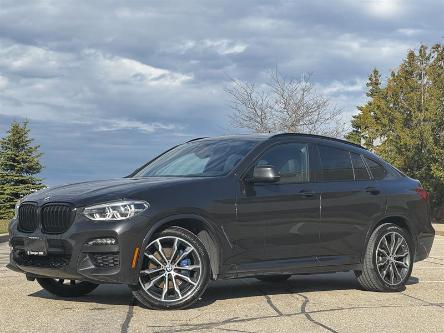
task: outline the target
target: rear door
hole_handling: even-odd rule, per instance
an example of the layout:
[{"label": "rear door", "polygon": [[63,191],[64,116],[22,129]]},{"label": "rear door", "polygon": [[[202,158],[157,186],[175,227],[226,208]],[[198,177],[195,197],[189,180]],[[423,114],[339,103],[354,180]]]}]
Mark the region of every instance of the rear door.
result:
[{"label": "rear door", "polygon": [[318,145],[318,160],[319,164],[318,181],[319,190],[321,195],[320,243],[318,258],[322,265],[341,265],[359,263],[367,231],[372,222],[384,215],[385,199],[379,188],[377,180],[372,178],[361,154],[338,147],[326,145]]}]

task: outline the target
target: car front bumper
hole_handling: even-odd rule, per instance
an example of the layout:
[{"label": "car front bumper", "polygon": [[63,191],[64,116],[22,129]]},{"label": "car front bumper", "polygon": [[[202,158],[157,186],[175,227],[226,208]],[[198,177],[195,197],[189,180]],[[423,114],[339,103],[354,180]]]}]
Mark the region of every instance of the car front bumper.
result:
[{"label": "car front bumper", "polygon": [[[148,228],[147,223],[147,216],[140,215],[127,221],[113,222],[93,222],[83,217],[77,217],[67,232],[60,234],[45,234],[38,229],[32,233],[25,233],[18,230],[16,220],[12,221],[10,229],[10,239],[9,243],[11,248],[9,268],[13,270],[25,273],[28,277],[43,277],[71,279],[101,283],[115,283],[138,284],[138,255]],[[33,255],[27,255],[25,251],[25,239],[30,237],[45,238],[47,245],[47,255],[43,256]],[[90,240],[99,238],[112,238],[116,239],[116,244],[98,245],[87,245]]]}]

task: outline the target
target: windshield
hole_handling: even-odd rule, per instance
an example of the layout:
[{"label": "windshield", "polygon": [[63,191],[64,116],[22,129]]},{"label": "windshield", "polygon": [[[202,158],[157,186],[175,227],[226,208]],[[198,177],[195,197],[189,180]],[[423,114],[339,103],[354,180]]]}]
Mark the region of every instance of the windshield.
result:
[{"label": "windshield", "polygon": [[252,148],[258,142],[253,140],[206,140],[190,142],[179,146],[162,155],[136,173],[133,177],[154,177],[159,176],[166,177],[170,176],[178,177],[183,176],[187,177],[212,176],[218,176],[228,174],[236,165]]}]

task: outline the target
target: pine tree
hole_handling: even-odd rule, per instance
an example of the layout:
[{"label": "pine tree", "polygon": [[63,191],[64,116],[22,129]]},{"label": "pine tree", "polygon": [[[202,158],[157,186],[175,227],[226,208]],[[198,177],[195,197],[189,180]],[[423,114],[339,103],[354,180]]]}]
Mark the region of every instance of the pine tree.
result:
[{"label": "pine tree", "polygon": [[409,51],[406,57],[399,67],[391,73],[386,82],[385,86],[382,85],[379,73],[375,69],[369,77],[367,95],[369,99],[364,105],[358,107],[359,113],[353,117],[352,124],[353,130],[347,135],[348,139],[362,144],[366,147],[380,155],[410,176],[419,179],[426,188],[431,192],[435,209],[444,204],[444,45],[438,44],[429,49],[422,44],[417,52]]},{"label": "pine tree", "polygon": [[32,192],[42,188],[41,179],[34,177],[41,171],[42,167],[39,160],[41,156],[38,145],[32,145],[33,140],[29,136],[30,131],[27,120],[22,124],[13,121],[5,137],[0,140],[0,219],[10,218],[13,214],[15,204],[17,200]]}]

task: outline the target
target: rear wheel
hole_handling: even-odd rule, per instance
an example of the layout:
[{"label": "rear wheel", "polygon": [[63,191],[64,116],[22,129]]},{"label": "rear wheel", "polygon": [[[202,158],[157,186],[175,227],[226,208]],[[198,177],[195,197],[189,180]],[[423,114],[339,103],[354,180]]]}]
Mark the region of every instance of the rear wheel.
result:
[{"label": "rear wheel", "polygon": [[354,271],[358,281],[363,288],[370,291],[401,291],[411,274],[413,263],[413,244],[409,233],[395,224],[388,223],[381,225],[375,229],[370,238],[367,247],[364,259],[362,271]]},{"label": "rear wheel", "polygon": [[205,290],[209,280],[210,272],[210,263],[208,254],[204,246],[197,236],[185,229],[177,227],[172,227],[163,231],[152,239],[143,252],[144,256],[139,278],[139,284],[135,287],[131,287],[134,295],[140,302],[149,308],[156,309],[180,309],[188,307],[198,300]]},{"label": "rear wheel", "polygon": [[283,282],[289,279],[291,276],[290,274],[286,274],[284,275],[279,275],[261,276],[257,276],[256,279],[266,282],[274,282],[278,283],[279,282]]},{"label": "rear wheel", "polygon": [[62,279],[44,278],[37,278],[37,282],[46,290],[51,293],[58,296],[65,297],[76,297],[85,295],[91,292],[99,286],[99,285],[88,282],[83,281]]}]

